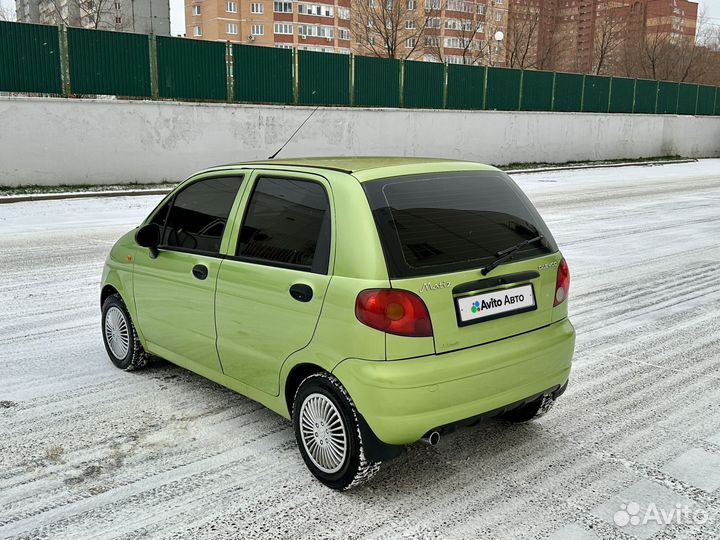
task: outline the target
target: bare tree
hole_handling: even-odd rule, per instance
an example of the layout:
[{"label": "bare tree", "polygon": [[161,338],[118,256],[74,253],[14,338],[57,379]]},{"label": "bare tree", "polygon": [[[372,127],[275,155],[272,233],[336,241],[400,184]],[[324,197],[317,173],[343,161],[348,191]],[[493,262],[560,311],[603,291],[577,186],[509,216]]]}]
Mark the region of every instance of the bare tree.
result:
[{"label": "bare tree", "polygon": [[440,26],[443,0],[353,0],[352,5],[353,16],[351,25],[354,39],[359,50],[364,54],[380,57],[406,59],[424,50],[426,37],[433,34]]},{"label": "bare tree", "polygon": [[597,13],[595,31],[595,42],[593,50],[593,72],[597,75],[605,73],[611,73],[613,69],[613,64],[617,61],[616,54],[619,50],[627,34],[626,29],[626,17],[623,17],[623,9],[607,0],[602,0],[597,7]]},{"label": "bare tree", "polygon": [[68,26],[81,26],[86,28],[122,30],[128,28],[129,21],[124,20],[116,8],[114,0],[50,0],[55,24],[60,24]]},{"label": "bare tree", "polygon": [[540,7],[522,1],[518,1],[511,5],[512,13],[508,25],[505,43],[508,66],[512,68],[538,68],[538,58],[539,32],[542,14]]},{"label": "bare tree", "polygon": [[0,21],[16,21],[15,12],[13,9],[6,7],[0,6]]},{"label": "bare tree", "polygon": [[[444,17],[444,31],[438,29],[436,34],[429,34],[426,38],[426,45],[431,54],[441,62],[447,62],[449,56],[459,57],[463,65],[477,65],[486,63],[486,58],[490,51],[490,45],[488,41],[478,39],[479,35],[485,33],[485,23],[475,9],[475,13],[466,13],[465,18],[454,18]],[[452,50],[452,55],[447,51]]]}]

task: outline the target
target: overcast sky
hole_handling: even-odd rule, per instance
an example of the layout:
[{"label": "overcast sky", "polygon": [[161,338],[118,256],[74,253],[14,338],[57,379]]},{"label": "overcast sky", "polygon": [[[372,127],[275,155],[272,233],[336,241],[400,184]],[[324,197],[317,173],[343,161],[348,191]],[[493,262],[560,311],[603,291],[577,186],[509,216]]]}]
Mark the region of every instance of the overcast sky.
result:
[{"label": "overcast sky", "polygon": [[[171,24],[172,35],[180,35],[184,34],[184,0],[170,0]],[[701,7],[705,9],[706,14],[709,18],[709,22],[720,25],[720,0],[700,0]],[[14,0],[0,0],[0,5],[14,9]]]}]

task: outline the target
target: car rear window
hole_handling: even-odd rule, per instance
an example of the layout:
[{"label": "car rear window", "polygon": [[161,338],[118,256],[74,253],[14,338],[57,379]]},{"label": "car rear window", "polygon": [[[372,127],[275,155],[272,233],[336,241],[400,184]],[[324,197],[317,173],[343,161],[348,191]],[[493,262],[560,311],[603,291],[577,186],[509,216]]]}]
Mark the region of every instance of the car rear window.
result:
[{"label": "car rear window", "polygon": [[391,278],[414,277],[480,268],[492,261],[498,252],[526,240],[542,234],[544,241],[520,249],[513,260],[526,259],[557,251],[557,246],[549,230],[525,195],[506,174],[499,171],[464,171],[406,176],[370,181],[363,184],[376,223]]}]

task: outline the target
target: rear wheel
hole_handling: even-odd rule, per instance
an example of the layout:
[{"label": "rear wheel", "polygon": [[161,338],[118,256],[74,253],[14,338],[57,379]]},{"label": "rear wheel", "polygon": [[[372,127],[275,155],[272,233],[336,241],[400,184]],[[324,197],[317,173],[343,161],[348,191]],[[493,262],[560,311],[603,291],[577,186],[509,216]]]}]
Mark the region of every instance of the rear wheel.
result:
[{"label": "rear wheel", "polygon": [[547,413],[551,409],[555,402],[555,399],[549,395],[548,396],[544,396],[522,406],[507,412],[500,417],[507,421],[516,422],[526,422],[540,417]]},{"label": "rear wheel", "polygon": [[307,466],[316,478],[329,487],[339,490],[349,489],[367,481],[379,470],[380,463],[367,460],[365,456],[362,439],[358,425],[357,411],[351,398],[337,378],[328,373],[316,373],[304,379],[298,388],[293,404],[293,422],[297,443],[301,454]]},{"label": "rear wheel", "polygon": [[102,329],[103,339],[107,353],[114,365],[120,369],[130,371],[144,367],[147,363],[149,356],[144,350],[140,342],[126,306],[119,294],[112,294],[104,301],[102,311]]}]

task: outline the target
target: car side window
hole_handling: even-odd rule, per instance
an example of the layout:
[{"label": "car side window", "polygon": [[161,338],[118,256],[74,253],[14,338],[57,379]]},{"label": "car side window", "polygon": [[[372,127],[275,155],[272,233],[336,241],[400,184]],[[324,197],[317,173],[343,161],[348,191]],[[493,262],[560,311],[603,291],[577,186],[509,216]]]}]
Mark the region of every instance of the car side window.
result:
[{"label": "car side window", "polygon": [[168,249],[187,250],[213,254],[219,253],[221,241],[230,211],[243,180],[242,176],[204,179],[193,183],[178,193],[170,203],[169,210],[161,209],[153,220],[158,219],[158,223],[162,228],[162,237],[160,247]]},{"label": "car side window", "polygon": [[317,182],[273,177],[261,177],[257,181],[248,205],[240,233],[236,255],[244,259],[256,262],[308,271],[323,274],[327,273],[331,238],[331,220],[328,197],[325,188]]}]

